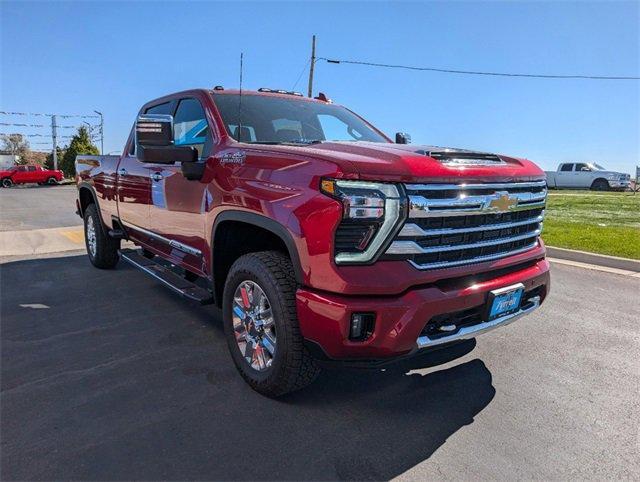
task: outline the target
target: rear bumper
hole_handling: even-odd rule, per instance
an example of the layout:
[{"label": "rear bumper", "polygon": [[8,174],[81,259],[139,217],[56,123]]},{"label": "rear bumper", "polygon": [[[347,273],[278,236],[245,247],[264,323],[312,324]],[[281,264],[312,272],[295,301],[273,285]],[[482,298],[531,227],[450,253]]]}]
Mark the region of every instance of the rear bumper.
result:
[{"label": "rear bumper", "polygon": [[[297,295],[297,307],[302,335],[311,346],[315,347],[314,355],[331,360],[356,361],[374,360],[378,362],[404,356],[477,336],[483,333],[507,324],[533,311],[542,303],[549,291],[549,263],[543,258],[520,270],[475,283],[471,279],[456,283],[438,283],[422,288],[412,289],[399,296],[379,296],[375,297],[347,296],[317,292],[307,289],[299,289]],[[517,283],[524,284],[525,295],[518,312],[491,321],[461,326],[454,332],[430,337],[423,330],[429,321],[454,313],[472,311],[483,312],[490,291]],[[364,341],[349,341],[349,331],[351,316],[354,312],[376,313],[375,327],[371,336]]]}]

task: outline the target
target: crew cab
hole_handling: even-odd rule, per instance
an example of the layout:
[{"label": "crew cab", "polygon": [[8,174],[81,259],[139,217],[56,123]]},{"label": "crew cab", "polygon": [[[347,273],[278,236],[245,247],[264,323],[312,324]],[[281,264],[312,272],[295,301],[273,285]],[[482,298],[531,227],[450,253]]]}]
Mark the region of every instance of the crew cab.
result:
[{"label": "crew cab", "polygon": [[54,185],[59,183],[64,177],[64,173],[60,170],[50,170],[38,165],[19,165],[6,170],[0,171],[0,185],[7,188],[17,184],[36,183],[40,185]]},{"label": "crew cab", "polygon": [[629,174],[606,170],[605,168],[596,163],[560,163],[556,171],[545,171],[548,187],[553,188],[588,189],[601,191],[608,190],[625,190],[629,188],[631,183]]},{"label": "crew cab", "polygon": [[[120,258],[142,270],[185,298],[221,307],[228,348],[240,374],[252,388],[268,396],[278,396],[308,385],[326,363],[378,367],[416,354],[447,347],[509,323],[539,307],[549,292],[549,267],[540,235],[547,191],[544,173],[531,161],[503,155],[408,144],[408,136],[398,132],[395,142],[361,117],[321,95],[311,100],[295,93],[268,89],[241,92],[218,87],[179,92],[149,102],[141,108],[121,156],[79,156],[76,161],[79,215],[83,217],[88,258],[98,268],[114,268]],[[139,249],[119,250],[122,238],[132,241]]]}]

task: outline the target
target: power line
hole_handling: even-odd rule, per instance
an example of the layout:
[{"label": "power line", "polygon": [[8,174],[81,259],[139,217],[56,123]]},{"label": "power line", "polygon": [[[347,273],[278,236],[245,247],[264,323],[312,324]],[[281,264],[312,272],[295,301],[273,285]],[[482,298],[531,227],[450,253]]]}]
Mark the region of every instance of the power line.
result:
[{"label": "power line", "polygon": [[[51,128],[51,125],[39,124],[34,124],[14,123],[10,123],[0,122],[0,126],[9,126],[24,127],[47,128]],[[65,125],[67,126],[56,126],[59,128],[76,129],[82,126]],[[99,127],[99,124],[89,124],[92,128]]]},{"label": "power line", "polygon": [[404,69],[409,70],[470,75],[510,77],[540,78],[549,79],[578,79],[601,80],[640,80],[640,77],[626,76],[603,76],[581,75],[558,75],[536,74],[511,73],[499,72],[473,71],[427,67],[420,67],[403,65],[378,63],[362,61],[330,59],[318,56],[317,60],[323,60],[328,63],[337,64],[350,64],[366,66]]},{"label": "power line", "polygon": [[6,111],[0,111],[0,114],[6,115],[27,116],[44,116],[51,117],[56,116],[62,118],[99,118],[99,115],[90,115],[70,114],[62,115],[58,114],[38,113],[13,112]]}]

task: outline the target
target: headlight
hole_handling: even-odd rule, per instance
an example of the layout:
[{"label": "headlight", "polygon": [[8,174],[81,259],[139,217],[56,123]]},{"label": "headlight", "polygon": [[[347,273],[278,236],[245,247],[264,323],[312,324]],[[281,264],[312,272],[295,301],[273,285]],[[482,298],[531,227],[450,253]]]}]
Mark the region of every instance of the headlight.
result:
[{"label": "headlight", "polygon": [[366,263],[373,261],[382,250],[400,226],[404,216],[404,197],[399,187],[395,184],[360,181],[353,181],[325,179],[321,181],[321,191],[326,194],[340,201],[343,207],[342,212],[343,219],[337,230],[335,240],[335,260],[337,264]]},{"label": "headlight", "polygon": [[609,174],[608,176],[607,174],[607,179],[610,180],[617,180],[619,179],[619,175],[615,174]]}]

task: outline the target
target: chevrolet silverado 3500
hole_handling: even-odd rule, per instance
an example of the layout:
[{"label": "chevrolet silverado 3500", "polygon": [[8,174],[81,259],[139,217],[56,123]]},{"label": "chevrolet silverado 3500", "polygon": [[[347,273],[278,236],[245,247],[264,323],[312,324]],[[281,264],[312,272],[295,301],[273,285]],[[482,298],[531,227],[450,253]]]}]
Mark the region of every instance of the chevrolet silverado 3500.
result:
[{"label": "chevrolet silverado 3500", "polygon": [[[506,324],[538,308],[549,292],[549,267],[540,237],[547,191],[544,173],[530,161],[501,155],[407,144],[408,136],[398,133],[395,143],[359,116],[322,96],[310,100],[295,93],[265,89],[239,92],[220,87],[175,93],[146,103],[141,109],[121,156],[77,157],[78,213],[83,217],[88,258],[97,268],[112,268],[123,258],[186,298],[221,306],[228,347],[238,371],[251,387],[267,396],[277,396],[304,387],[316,377],[323,362],[377,366],[427,350],[445,347]],[[130,240],[141,249],[120,250],[121,239]]]}]

